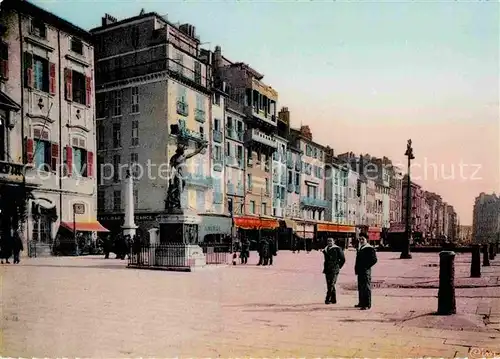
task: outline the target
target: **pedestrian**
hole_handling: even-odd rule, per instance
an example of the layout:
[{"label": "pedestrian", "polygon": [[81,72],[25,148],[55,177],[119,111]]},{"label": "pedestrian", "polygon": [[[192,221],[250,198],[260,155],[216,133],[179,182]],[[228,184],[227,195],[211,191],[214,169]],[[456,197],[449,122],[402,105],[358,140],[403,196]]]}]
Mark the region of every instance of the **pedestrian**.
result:
[{"label": "pedestrian", "polygon": [[20,263],[20,251],[23,251],[24,249],[21,237],[17,231],[14,232],[12,248],[14,260],[14,262],[12,263],[16,264]]},{"label": "pedestrian", "polygon": [[273,265],[273,257],[277,255],[277,249],[276,242],[274,238],[269,238],[269,245],[270,249],[269,254],[269,265]]},{"label": "pedestrian", "polygon": [[241,264],[247,264],[248,259],[250,254],[250,243],[247,239],[243,239],[241,243],[241,249],[240,254]]},{"label": "pedestrian", "polygon": [[336,290],[335,286],[340,270],[345,263],[345,258],[343,250],[333,242],[335,241],[331,238],[328,238],[327,242],[327,246],[323,249],[324,261],[324,265],[323,272],[325,276],[327,287],[327,292],[325,300],[325,304],[336,304],[337,300],[336,295]]},{"label": "pedestrian", "polygon": [[12,253],[12,239],[10,233],[6,235],[2,235],[1,254],[0,253],[1,264],[5,263],[4,262],[4,259],[6,264],[10,264],[9,259],[11,257]]},{"label": "pedestrian", "polygon": [[371,309],[371,269],[377,262],[377,258],[375,249],[371,245],[367,243],[367,234],[361,234],[359,238],[360,247],[357,251],[355,266],[355,273],[357,276],[359,302],[354,306],[363,310]]}]

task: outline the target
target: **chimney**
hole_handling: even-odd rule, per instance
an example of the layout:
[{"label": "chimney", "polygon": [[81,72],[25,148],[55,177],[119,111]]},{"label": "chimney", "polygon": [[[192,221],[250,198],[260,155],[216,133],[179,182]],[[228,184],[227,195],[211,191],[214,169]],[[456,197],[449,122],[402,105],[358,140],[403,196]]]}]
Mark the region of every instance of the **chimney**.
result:
[{"label": "chimney", "polygon": [[307,125],[303,125],[302,127],[301,125],[300,131],[301,135],[305,138],[311,141],[312,141],[312,133],[309,126]]},{"label": "chimney", "polygon": [[285,123],[289,126],[290,124],[290,113],[288,109],[288,107],[282,107],[282,108],[278,114],[278,116],[279,120]]},{"label": "chimney", "polygon": [[117,19],[114,17],[106,13],[104,17],[102,17],[102,26],[107,26],[109,25],[117,22]]},{"label": "chimney", "polygon": [[218,69],[222,67],[222,57],[221,48],[218,44],[215,48],[213,55],[213,65],[215,69]]}]

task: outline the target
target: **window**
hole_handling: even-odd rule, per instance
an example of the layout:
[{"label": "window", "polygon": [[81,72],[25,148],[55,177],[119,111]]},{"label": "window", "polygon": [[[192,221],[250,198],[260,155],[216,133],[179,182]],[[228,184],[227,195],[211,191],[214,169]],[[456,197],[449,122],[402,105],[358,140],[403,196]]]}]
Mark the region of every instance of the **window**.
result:
[{"label": "window", "polygon": [[71,50],[72,51],[78,54],[82,55],[83,53],[83,44],[81,40],[76,38],[71,38],[70,42],[70,46]]},{"label": "window", "polygon": [[36,168],[45,171],[51,171],[51,143],[45,139],[35,138],[34,143],[34,154],[35,164]]},{"label": "window", "polygon": [[194,80],[197,84],[201,84],[202,82],[202,78],[201,63],[197,61],[195,61],[194,66]]},{"label": "window", "polygon": [[131,98],[132,104],[131,113],[139,113],[139,88],[137,87],[132,87],[131,90]]},{"label": "window", "polygon": [[196,96],[196,106],[197,110],[205,112],[205,99],[203,95],[197,93]]},{"label": "window", "polygon": [[86,76],[83,74],[76,71],[72,71],[72,97],[73,101],[74,101],[81,104],[86,105]]},{"label": "window", "polygon": [[231,157],[231,144],[228,142],[226,142],[226,155],[227,157]]},{"label": "window", "polygon": [[120,162],[121,160],[120,155],[114,155],[113,158],[113,181],[117,183],[120,178]]},{"label": "window", "polygon": [[216,131],[220,131],[220,126],[221,120],[216,118],[214,120],[214,130]]},{"label": "window", "polygon": [[105,193],[103,190],[99,190],[98,192],[97,205],[98,211],[103,210],[105,210]]},{"label": "window", "polygon": [[221,151],[221,147],[219,146],[215,146],[213,147],[214,151],[214,160],[219,161],[223,160],[222,159]]},{"label": "window", "polygon": [[113,116],[120,116],[122,115],[121,108],[122,94],[120,90],[116,90],[115,92],[114,90],[114,95],[113,112]]},{"label": "window", "polygon": [[243,167],[244,159],[244,151],[242,146],[241,145],[237,145],[236,147],[237,149],[237,153],[238,165],[239,167]]},{"label": "window", "polygon": [[297,173],[295,175],[295,182],[296,186],[299,186],[300,182],[300,175],[301,174]]},{"label": "window", "polygon": [[0,159],[1,161],[5,161],[6,159],[6,146],[5,127],[5,118],[2,114],[2,116],[0,119]]},{"label": "window", "polygon": [[187,103],[187,91],[186,87],[180,84],[178,84],[178,98],[177,100],[184,103]]},{"label": "window", "polygon": [[251,174],[247,174],[247,188],[250,192],[252,189],[252,176]]},{"label": "window", "polygon": [[183,55],[181,52],[177,51],[175,61],[177,66],[177,71],[181,74],[183,74],[184,70],[183,61]]},{"label": "window", "polygon": [[41,21],[37,19],[32,19],[31,24],[31,34],[41,38],[46,38],[46,25]]},{"label": "window", "polygon": [[33,87],[38,90],[46,92],[49,92],[49,64],[47,60],[37,56],[33,56],[33,64],[34,82]]},{"label": "window", "polygon": [[261,205],[261,211],[262,215],[267,215],[267,205],[264,201]]},{"label": "window", "polygon": [[107,113],[107,93],[99,93],[97,94],[96,95],[96,118],[106,118],[108,114]]},{"label": "window", "polygon": [[220,94],[216,93],[214,93],[212,99],[212,104],[219,106],[220,106],[221,102],[220,101]]},{"label": "window", "polygon": [[139,141],[138,126],[139,122],[137,121],[132,121],[132,134],[131,145],[133,146],[137,146],[139,145]]},{"label": "window", "polygon": [[270,183],[268,178],[265,178],[265,190],[266,194],[269,194],[270,192]]},{"label": "window", "polygon": [[120,211],[121,209],[121,191],[117,190],[116,189],[113,193],[113,210],[116,211]]},{"label": "window", "polygon": [[87,152],[85,149],[78,147],[73,147],[73,169],[74,173],[83,177],[87,177]]},{"label": "window", "polygon": [[120,148],[121,146],[121,127],[119,123],[114,123],[113,126],[113,147],[116,148]]},{"label": "window", "polygon": [[5,79],[9,78],[8,77],[9,61],[9,49],[7,44],[2,42],[0,42],[0,76]]},{"label": "window", "polygon": [[255,214],[256,210],[256,206],[255,201],[250,201],[250,214]]},{"label": "window", "polygon": [[51,217],[47,213],[43,213],[43,208],[42,210],[42,214],[34,220],[33,235],[33,241],[49,244],[52,243],[52,221]]}]

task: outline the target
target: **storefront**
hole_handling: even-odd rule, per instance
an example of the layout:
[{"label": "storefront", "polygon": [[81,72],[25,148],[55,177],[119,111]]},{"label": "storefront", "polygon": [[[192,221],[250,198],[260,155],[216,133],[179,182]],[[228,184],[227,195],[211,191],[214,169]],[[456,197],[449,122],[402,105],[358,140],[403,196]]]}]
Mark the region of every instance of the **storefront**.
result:
[{"label": "storefront", "polygon": [[297,229],[297,224],[294,220],[290,219],[279,220],[278,237],[278,249],[285,249],[290,250],[294,248],[295,242],[295,233]]},{"label": "storefront", "polygon": [[301,250],[305,250],[309,251],[313,249],[315,238],[315,222],[298,221],[297,224],[295,233],[296,237],[296,248]]},{"label": "storefront", "polygon": [[230,238],[232,231],[232,221],[231,217],[226,216],[222,215],[200,215],[202,220],[199,229],[199,242],[210,243],[222,243],[224,238],[229,236]]},{"label": "storefront", "polygon": [[405,223],[391,223],[388,231],[387,236],[386,244],[393,249],[398,250],[402,250],[406,240]]},{"label": "storefront", "polygon": [[269,218],[261,217],[244,216],[234,217],[234,226],[238,229],[237,238],[241,240],[244,238],[249,240],[253,243],[251,248],[255,248],[256,244],[264,237],[271,238],[276,238],[277,228],[279,227],[279,223],[277,220]]},{"label": "storefront", "polygon": [[326,245],[326,240],[331,237],[337,241],[338,245],[344,248],[347,248],[349,244],[349,239],[354,239],[356,235],[356,230],[355,226],[337,224],[333,223],[318,223],[316,226],[317,237],[320,242],[321,246]]}]

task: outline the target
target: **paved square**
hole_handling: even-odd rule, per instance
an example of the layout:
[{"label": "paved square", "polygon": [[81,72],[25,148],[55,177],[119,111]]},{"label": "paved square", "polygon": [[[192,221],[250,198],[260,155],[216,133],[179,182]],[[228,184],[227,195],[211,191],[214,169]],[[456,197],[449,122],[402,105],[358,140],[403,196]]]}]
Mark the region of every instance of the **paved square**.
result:
[{"label": "paved square", "polygon": [[256,253],[252,252],[249,265],[243,266],[213,267],[190,273],[182,273],[127,269],[125,261],[92,257],[24,259],[20,266],[4,265],[0,267],[1,289],[1,337],[0,356],[73,357],[298,357],[464,357],[475,347],[500,352],[500,288],[498,284],[500,273],[500,258],[492,262],[492,267],[482,267],[484,277],[472,280],[468,276],[470,254],[456,255],[457,315],[445,317],[431,315],[437,308],[438,254],[413,254],[413,260],[398,260],[399,253],[379,253],[379,262],[373,270],[373,308],[369,311],[356,310],[357,295],[353,268],[355,252],[346,252],[346,264],[339,277],[337,305],[324,305],[325,282],[322,272],[322,256],[320,252],[294,254],[280,251],[273,267],[256,267]]}]

